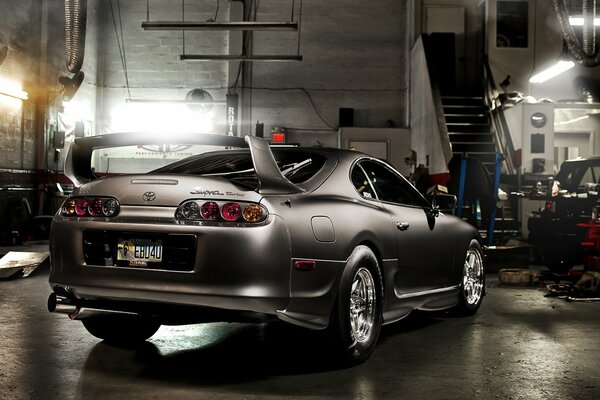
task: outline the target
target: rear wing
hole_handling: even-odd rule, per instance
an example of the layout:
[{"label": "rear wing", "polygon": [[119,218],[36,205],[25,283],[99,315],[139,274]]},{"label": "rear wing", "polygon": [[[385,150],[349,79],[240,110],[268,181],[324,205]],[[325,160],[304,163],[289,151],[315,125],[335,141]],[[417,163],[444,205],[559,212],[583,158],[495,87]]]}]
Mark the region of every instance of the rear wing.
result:
[{"label": "rear wing", "polygon": [[91,161],[94,150],[106,148],[141,145],[180,144],[197,145],[211,145],[228,147],[249,148],[259,184],[259,193],[270,194],[285,194],[302,192],[302,190],[283,176],[277,165],[269,145],[264,139],[251,136],[241,137],[228,136],[215,134],[174,135],[162,136],[140,132],[130,132],[76,138],[69,148],[65,159],[64,174],[72,181],[75,186],[80,186],[97,178],[91,166]]}]

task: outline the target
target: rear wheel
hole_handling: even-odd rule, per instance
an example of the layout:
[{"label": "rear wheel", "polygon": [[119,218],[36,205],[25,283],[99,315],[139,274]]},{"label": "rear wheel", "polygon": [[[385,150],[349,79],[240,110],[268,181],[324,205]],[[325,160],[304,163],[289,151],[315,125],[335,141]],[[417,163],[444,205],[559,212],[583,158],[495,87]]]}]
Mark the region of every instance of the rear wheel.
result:
[{"label": "rear wheel", "polygon": [[485,272],[481,247],[476,240],[472,240],[466,253],[464,262],[458,303],[454,310],[457,315],[473,315],[477,311],[481,304],[485,293]]},{"label": "rear wheel", "polygon": [[369,358],[375,348],[382,324],[383,287],[382,278],[377,259],[371,250],[365,246],[358,246],[352,254],[342,276],[337,301],[333,311],[330,325],[328,331],[335,352],[345,364],[358,364]]},{"label": "rear wheel", "polygon": [[125,316],[118,315],[114,316],[103,316],[87,318],[81,320],[84,326],[90,334],[109,343],[125,345],[135,344],[144,341],[154,335],[159,328],[160,324],[143,317],[135,316]]}]

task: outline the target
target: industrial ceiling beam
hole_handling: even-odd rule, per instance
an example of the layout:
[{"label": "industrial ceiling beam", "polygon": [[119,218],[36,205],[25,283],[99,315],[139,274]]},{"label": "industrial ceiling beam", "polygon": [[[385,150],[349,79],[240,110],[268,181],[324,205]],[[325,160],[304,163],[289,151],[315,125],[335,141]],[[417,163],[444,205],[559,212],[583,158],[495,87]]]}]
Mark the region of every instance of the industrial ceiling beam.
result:
[{"label": "industrial ceiling beam", "polygon": [[180,56],[180,60],[191,61],[285,61],[283,62],[292,61],[301,61],[303,57],[300,55],[208,55],[186,54]]},{"label": "industrial ceiling beam", "polygon": [[232,30],[253,31],[257,30],[266,31],[282,30],[289,31],[298,31],[298,22],[267,22],[245,21],[225,22],[227,21],[214,21],[210,22],[206,21],[143,21],[141,27],[145,30]]}]

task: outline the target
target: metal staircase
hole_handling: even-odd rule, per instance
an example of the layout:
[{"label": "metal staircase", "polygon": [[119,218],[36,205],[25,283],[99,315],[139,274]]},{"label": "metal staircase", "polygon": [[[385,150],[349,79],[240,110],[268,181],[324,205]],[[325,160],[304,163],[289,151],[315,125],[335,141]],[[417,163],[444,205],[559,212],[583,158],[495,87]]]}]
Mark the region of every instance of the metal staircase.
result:
[{"label": "metal staircase", "polygon": [[[452,33],[434,33],[429,35],[422,35],[431,86],[438,121],[445,122],[445,127],[440,127],[441,134],[447,133],[453,155],[458,156],[450,161],[453,175],[449,183],[449,190],[456,194],[461,208],[457,210],[457,214],[476,226],[490,239],[488,243],[501,241],[504,237],[517,235],[520,231],[519,218],[513,217],[512,209],[518,210],[518,202],[514,198],[504,201],[496,201],[495,188],[499,187],[508,193],[513,192],[508,184],[518,176],[518,161],[504,114],[500,98],[487,57],[483,56],[481,86],[474,84],[468,87],[458,87],[455,73],[445,67],[454,62],[454,50],[447,45],[456,41]],[[470,209],[470,202],[484,204],[485,218],[476,209]],[[471,163],[475,165],[471,168],[466,167]],[[486,169],[490,176],[484,175]],[[456,161],[460,170],[456,170]]]},{"label": "metal staircase", "polygon": [[[500,152],[499,147],[496,142],[490,115],[490,111],[483,97],[473,97],[441,96],[446,124],[454,155],[478,158],[489,173],[491,178],[495,178],[496,170],[496,154]],[[509,201],[499,201],[496,209],[493,232],[493,236],[497,241],[519,234],[520,224],[513,214],[511,205]],[[476,210],[470,210],[470,205],[465,203],[463,215],[477,215]],[[486,227],[480,227],[483,236],[487,235]]]},{"label": "metal staircase", "polygon": [[453,154],[463,155],[473,157],[480,159],[491,175],[493,176],[495,172],[495,159],[497,150],[491,128],[490,120],[488,114],[488,109],[482,97],[442,97],[442,101],[447,130],[452,144]]}]

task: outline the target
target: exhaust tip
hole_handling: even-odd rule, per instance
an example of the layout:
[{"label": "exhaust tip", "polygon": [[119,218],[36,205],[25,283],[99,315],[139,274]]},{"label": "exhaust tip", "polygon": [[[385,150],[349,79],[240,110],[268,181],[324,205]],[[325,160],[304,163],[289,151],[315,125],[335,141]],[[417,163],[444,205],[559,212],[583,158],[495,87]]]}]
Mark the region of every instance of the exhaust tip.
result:
[{"label": "exhaust tip", "polygon": [[55,293],[51,293],[48,298],[47,303],[47,307],[49,312],[55,312],[57,303],[57,297]]},{"label": "exhaust tip", "polygon": [[74,304],[70,304],[70,300],[66,297],[56,295],[56,293],[51,293],[48,298],[47,305],[49,312],[55,312],[67,314],[71,315],[77,311],[78,307]]}]

